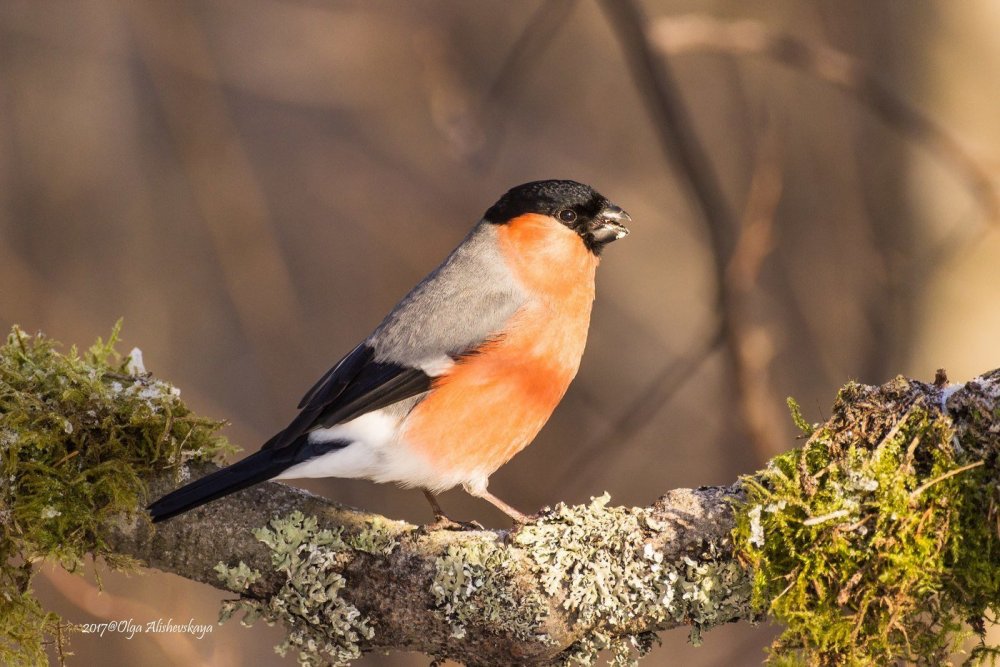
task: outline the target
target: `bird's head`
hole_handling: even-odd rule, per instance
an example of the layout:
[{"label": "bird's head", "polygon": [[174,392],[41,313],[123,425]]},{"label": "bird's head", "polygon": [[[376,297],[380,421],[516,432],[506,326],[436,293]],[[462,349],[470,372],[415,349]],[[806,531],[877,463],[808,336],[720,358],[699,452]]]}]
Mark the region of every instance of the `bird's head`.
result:
[{"label": "bird's head", "polygon": [[614,204],[587,185],[572,180],[546,180],[532,182],[516,186],[503,195],[484,215],[485,221],[496,224],[505,224],[523,215],[534,214],[549,216],[562,225],[576,232],[588,249],[596,255],[608,244],[627,235],[629,231],[625,224],[632,219],[623,209]]}]

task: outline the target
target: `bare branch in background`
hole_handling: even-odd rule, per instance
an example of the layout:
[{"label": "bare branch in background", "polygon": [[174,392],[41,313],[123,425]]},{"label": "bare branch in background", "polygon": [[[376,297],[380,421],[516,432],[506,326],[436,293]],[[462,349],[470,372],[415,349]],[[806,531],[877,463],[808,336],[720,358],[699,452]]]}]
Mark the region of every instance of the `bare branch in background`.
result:
[{"label": "bare branch in background", "polygon": [[[828,46],[811,44],[791,36],[772,31],[755,21],[726,23],[702,16],[657,19],[648,23],[637,3],[627,0],[607,0],[602,4],[615,29],[636,83],[646,99],[667,160],[676,165],[680,176],[685,180],[706,224],[717,277],[717,303],[727,355],[735,376],[741,415],[760,459],[780,448],[773,426],[777,404],[754,379],[761,370],[762,339],[740,323],[748,295],[747,286],[738,284],[737,277],[747,278],[745,267],[733,273],[745,260],[730,255],[749,248],[730,247],[739,227],[728,205],[709,158],[697,135],[667,61],[662,57],[700,50],[715,50],[729,53],[763,55],[803,70],[846,91],[899,132],[926,148],[947,164],[966,183],[990,223],[1000,220],[1000,200],[993,177],[942,128],[897,96],[855,60]],[[935,256],[953,251],[970,240],[964,224],[939,245]],[[780,192],[780,177],[766,188],[758,182],[758,196],[769,189],[776,198]],[[757,234],[764,227],[756,223],[743,228],[741,244],[749,240],[747,233]]]},{"label": "bare branch in background", "polygon": [[433,119],[455,155],[475,169],[484,170],[492,166],[499,154],[505,131],[505,121],[510,105],[507,98],[516,95],[518,89],[530,75],[538,70],[539,59],[550,48],[557,33],[566,26],[568,17],[577,4],[575,0],[542,0],[531,14],[510,46],[497,72],[486,90],[472,90],[458,86],[454,80],[454,62],[461,57],[447,38],[432,29],[416,36],[417,52],[423,59],[429,86],[428,95]]},{"label": "bare branch in background", "polygon": [[[740,358],[735,379],[738,385],[736,393],[741,415],[752,435],[751,442],[760,445],[766,443],[780,444],[786,439],[783,428],[784,414],[768,382],[768,370],[777,344],[765,325],[753,323],[749,303],[762,264],[773,248],[773,223],[782,188],[782,179],[776,135],[771,125],[762,140],[739,237],[726,271],[725,289],[730,293],[734,326],[739,330]],[[571,477],[583,488],[588,488],[600,472],[600,452],[610,440],[615,439],[617,456],[628,450],[635,437],[688,382],[723,343],[721,327],[710,336],[702,338],[696,347],[664,368],[608,428],[575,450],[561,465],[560,477]],[[754,450],[762,460],[781,450]]]},{"label": "bare branch in background", "polygon": [[511,45],[507,55],[490,86],[477,106],[477,112],[487,129],[485,143],[472,157],[472,163],[481,168],[486,168],[496,157],[498,144],[502,141],[505,129],[504,120],[497,112],[498,102],[514,93],[520,82],[537,68],[537,60],[550,46],[556,33],[565,25],[576,4],[576,0],[542,0],[537,9],[529,18],[519,36]]},{"label": "bare branch in background", "polygon": [[732,325],[736,330],[738,362],[735,368],[736,396],[742,418],[751,434],[751,442],[757,447],[774,447],[769,450],[757,449],[758,459],[768,458],[781,451],[786,435],[782,426],[784,414],[779,397],[775,396],[769,381],[771,363],[780,345],[773,327],[755,317],[750,305],[763,262],[771,253],[775,245],[774,222],[782,191],[783,182],[777,135],[771,124],[761,140],[739,234],[726,271],[724,284],[732,310]]},{"label": "bare branch in background", "polygon": [[[717,323],[715,329],[685,354],[666,365],[638,394],[610,425],[571,453],[561,464],[557,478],[572,478],[580,488],[590,488],[603,469],[601,454],[610,439],[616,440],[615,455],[620,457],[636,443],[635,438],[700,371],[711,357],[724,343],[722,328]],[[749,298],[763,261],[773,248],[772,231],[775,211],[781,192],[781,175],[777,152],[777,135],[770,130],[764,136],[742,224],[743,229],[727,270],[726,288],[736,300]],[[761,336],[770,340],[770,335],[758,326],[755,338],[746,319],[750,315],[744,302],[736,310],[746,344],[740,350],[744,369],[737,380],[746,387],[739,392],[741,412],[750,428],[760,435],[751,441],[781,443],[785,438],[781,427],[782,419],[775,419],[779,402],[775,400],[765,378],[754,374],[764,372],[770,360],[759,357]],[[775,452],[755,451],[756,456],[770,456]]]},{"label": "bare branch in background", "polygon": [[[302,317],[290,271],[280,251],[281,247],[252,165],[219,85],[219,75],[198,21],[184,3],[124,3],[124,8],[136,35],[135,44],[154,85],[195,201],[211,240],[232,304],[252,347],[257,365],[270,380],[264,387],[279,383],[289,370],[273,355],[273,350],[297,345],[305,338],[299,328]],[[172,65],[174,60],[186,64],[180,71]]]},{"label": "bare branch in background", "polygon": [[848,93],[888,125],[930,152],[947,165],[966,185],[979,204],[987,221],[991,224],[1000,223],[1000,197],[995,176],[967,152],[951,134],[921,111],[908,103],[886,86],[856,59],[825,44],[809,42],[795,36],[770,29],[758,21],[746,20],[727,22],[702,15],[689,15],[678,17],[657,18],[649,28],[649,39],[662,55],[678,55],[691,52],[712,51],[741,55],[762,56],[803,71]]},{"label": "bare branch in background", "polygon": [[[716,305],[729,368],[738,377],[750,372],[739,368],[745,359],[741,351],[746,345],[735,322],[736,304],[731,300],[740,295],[727,289],[727,270],[733,250],[734,238],[740,227],[739,221],[732,211],[707,153],[698,136],[678,85],[665,58],[655,52],[649,34],[649,23],[638,4],[632,0],[603,0],[602,5],[615,30],[636,84],[646,101],[666,160],[672,164],[689,191],[705,225],[711,251],[716,284]],[[766,453],[780,450],[780,442],[759,442],[754,439],[752,446],[762,461]],[[741,405],[749,405],[753,399],[739,396],[738,401]],[[768,434],[750,430],[751,437],[762,437]],[[736,383],[737,392],[745,390],[745,383]],[[750,429],[749,424],[744,421],[743,428]]]},{"label": "bare branch in background", "polygon": [[557,480],[572,479],[576,486],[584,489],[591,488],[593,484],[606,469],[601,454],[608,451],[607,442],[615,441],[614,455],[619,458],[635,445],[637,436],[698,373],[707,361],[723,345],[722,330],[717,327],[713,335],[699,338],[697,344],[685,354],[666,365],[637,395],[636,399],[631,402],[610,425],[572,451],[560,464],[555,475]]},{"label": "bare branch in background", "polygon": [[[903,258],[891,248],[876,243],[874,247],[881,260],[886,286],[886,305],[876,304],[874,308],[897,307],[908,301],[900,293],[919,294],[936,270],[950,257],[968,248],[1000,221],[1000,193],[996,176],[968,152],[949,131],[898,95],[859,60],[826,44],[807,40],[772,29],[759,21],[747,20],[727,22],[703,15],[656,18],[650,29],[650,40],[665,57],[705,51],[766,58],[801,71],[846,93],[902,137],[923,148],[948,168],[968,190],[981,211],[987,225],[968,224],[967,216],[927,250]],[[818,351],[822,358],[826,351]]]}]

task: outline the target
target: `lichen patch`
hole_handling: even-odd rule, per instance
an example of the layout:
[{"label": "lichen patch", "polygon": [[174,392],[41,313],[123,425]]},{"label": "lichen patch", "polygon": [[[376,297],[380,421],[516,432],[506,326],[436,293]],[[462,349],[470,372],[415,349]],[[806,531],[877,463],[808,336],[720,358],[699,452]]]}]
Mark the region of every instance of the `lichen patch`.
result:
[{"label": "lichen patch", "polygon": [[435,573],[431,588],[436,605],[436,611],[446,619],[452,630],[451,637],[458,639],[464,638],[469,623],[485,624],[491,632],[507,634],[519,639],[546,639],[540,625],[545,616],[547,608],[544,599],[535,593],[525,593],[517,588],[514,573],[519,569],[510,550],[498,542],[495,535],[484,535],[478,539],[468,539],[461,543],[450,543],[434,561]]},{"label": "lichen patch", "polygon": [[649,651],[655,638],[649,630],[665,624],[682,623],[692,625],[692,640],[697,642],[703,629],[747,615],[750,587],[746,573],[726,556],[726,546],[709,542],[676,563],[666,561],[655,545],[662,526],[647,508],[610,507],[607,493],[587,505],[569,506],[561,503],[516,534],[514,542],[525,549],[533,570],[547,594],[561,597],[561,606],[571,614],[588,632],[560,657],[564,664],[593,664],[601,651],[610,651],[612,664],[629,664]]},{"label": "lichen patch", "polygon": [[[267,527],[256,530],[255,536],[269,548],[274,569],[285,576],[281,586],[273,596],[261,601],[247,596],[224,603],[219,622],[227,620],[238,611],[243,611],[242,624],[250,625],[260,618],[269,624],[279,622],[287,629],[286,638],[274,649],[283,656],[291,649],[296,650],[300,665],[345,665],[361,656],[361,641],[374,638],[374,624],[340,594],[347,584],[341,572],[353,556],[351,548],[342,538],[342,530],[319,529],[317,520],[296,511],[286,517],[273,519]],[[262,575],[241,562],[233,568],[220,563],[216,568],[223,583],[232,590],[245,590]],[[370,536],[364,544],[375,544],[377,539]]]}]

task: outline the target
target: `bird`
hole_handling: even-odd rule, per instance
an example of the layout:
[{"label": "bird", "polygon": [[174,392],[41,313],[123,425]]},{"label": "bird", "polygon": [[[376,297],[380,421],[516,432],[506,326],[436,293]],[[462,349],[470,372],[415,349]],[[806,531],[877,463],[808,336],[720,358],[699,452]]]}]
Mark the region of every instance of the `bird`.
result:
[{"label": "bird", "polygon": [[455,526],[437,501],[436,494],[460,485],[471,495],[489,502],[521,526],[530,518],[488,491],[489,476],[535,439],[563,397],[578,370],[585,347],[595,295],[595,273],[605,246],[629,234],[630,215],[589,186],[572,180],[542,180],[513,187],[491,206],[456,248],[390,311],[374,331],[323,375],[300,400],[297,416],[253,454],[169,493],[147,506],[154,524],[263,481],[322,477],[361,478],[422,489],[433,511],[436,526]]}]

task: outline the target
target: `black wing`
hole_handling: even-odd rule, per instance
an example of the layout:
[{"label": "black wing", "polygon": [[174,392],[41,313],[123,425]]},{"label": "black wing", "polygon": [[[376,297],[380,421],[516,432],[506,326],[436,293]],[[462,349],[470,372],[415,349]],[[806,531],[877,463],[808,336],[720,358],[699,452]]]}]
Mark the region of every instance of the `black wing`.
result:
[{"label": "black wing", "polygon": [[310,430],[330,427],[429,390],[432,378],[419,369],[391,362],[374,361],[374,349],[362,343],[323,376],[305,395],[299,405],[300,413],[287,427],[264,444],[263,449],[280,448],[288,446]]},{"label": "black wing", "polygon": [[431,378],[418,369],[394,363],[373,361],[373,349],[361,344],[322,377],[307,393],[300,404],[302,411],[288,427],[269,440],[259,451],[232,465],[212,473],[164,496],[148,506],[154,522],[162,521],[211,501],[275,476],[291,466],[325,452],[344,447],[350,443],[337,441],[311,444],[302,437],[312,429],[334,425],[423,392],[430,388]]}]

